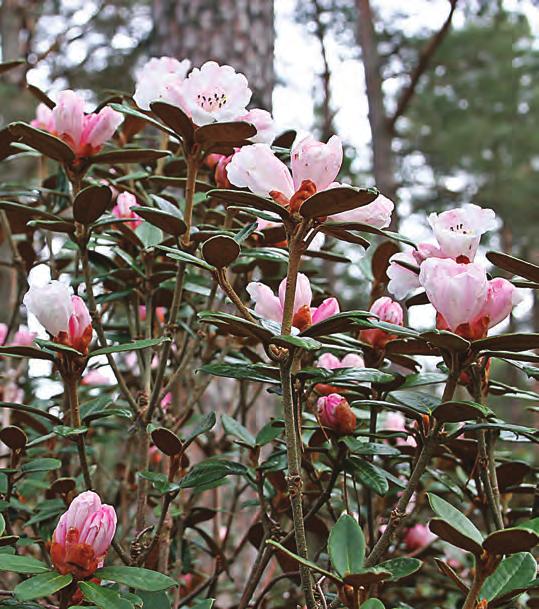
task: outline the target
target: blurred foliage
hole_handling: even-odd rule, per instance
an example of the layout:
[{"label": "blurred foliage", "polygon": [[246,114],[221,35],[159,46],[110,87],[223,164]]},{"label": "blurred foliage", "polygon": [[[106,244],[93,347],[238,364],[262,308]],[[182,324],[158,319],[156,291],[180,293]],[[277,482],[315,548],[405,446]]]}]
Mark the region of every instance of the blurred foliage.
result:
[{"label": "blurred foliage", "polygon": [[[529,243],[538,238],[534,228],[539,221],[539,208],[533,204],[539,177],[539,133],[534,126],[539,108],[539,52],[533,48],[533,36],[525,16],[500,10],[497,14],[478,18],[453,32],[444,43],[437,57],[437,67],[425,76],[403,127],[406,152],[420,152],[433,172],[435,186],[418,205],[431,208],[473,200],[496,211],[520,238]],[[446,178],[459,177],[465,186],[459,190],[446,187]]]}]

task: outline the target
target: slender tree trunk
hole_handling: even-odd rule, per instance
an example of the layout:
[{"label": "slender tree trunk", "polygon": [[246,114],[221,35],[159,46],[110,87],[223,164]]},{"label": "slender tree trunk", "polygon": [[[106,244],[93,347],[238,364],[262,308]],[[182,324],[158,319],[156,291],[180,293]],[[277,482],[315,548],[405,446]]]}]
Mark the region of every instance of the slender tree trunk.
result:
[{"label": "slender tree trunk", "polygon": [[273,53],[274,49],[274,13],[273,0],[153,0],[152,5],[154,27],[151,52],[155,55],[171,55],[180,59],[189,58],[196,67],[208,60],[214,60],[220,63],[227,63],[246,75],[253,93],[253,104],[271,111],[274,82]]},{"label": "slender tree trunk", "polygon": [[397,187],[395,178],[394,157],[392,146],[392,134],[384,103],[384,98],[382,86],[381,65],[374,26],[374,19],[371,8],[370,0],[356,0],[358,21],[357,30],[358,41],[361,48],[364,68],[369,111],[368,115],[372,137],[373,161],[373,171],[377,186],[384,195],[393,200],[395,199]]}]

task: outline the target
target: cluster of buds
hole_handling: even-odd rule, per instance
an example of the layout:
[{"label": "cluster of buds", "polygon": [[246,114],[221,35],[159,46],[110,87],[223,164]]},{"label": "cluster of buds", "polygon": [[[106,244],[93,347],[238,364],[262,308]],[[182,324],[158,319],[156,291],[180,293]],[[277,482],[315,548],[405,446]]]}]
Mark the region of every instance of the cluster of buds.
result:
[{"label": "cluster of buds", "polygon": [[[429,215],[429,221],[437,243],[420,243],[417,249],[393,255],[387,274],[390,278],[388,289],[398,298],[404,298],[410,291],[423,286],[429,300],[437,312],[437,325],[439,329],[452,331],[468,339],[473,340],[485,337],[488,331],[506,318],[521,297],[513,284],[502,278],[488,279],[485,268],[474,260],[482,234],[494,228],[496,224],[494,211],[471,204],[463,207]],[[419,273],[414,272],[408,265],[419,266]]]}]

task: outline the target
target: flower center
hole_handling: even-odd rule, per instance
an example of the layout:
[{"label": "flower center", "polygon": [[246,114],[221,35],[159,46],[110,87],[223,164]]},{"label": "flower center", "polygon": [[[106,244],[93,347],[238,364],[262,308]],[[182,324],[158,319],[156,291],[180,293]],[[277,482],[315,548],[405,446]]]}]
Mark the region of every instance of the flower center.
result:
[{"label": "flower center", "polygon": [[227,102],[227,96],[225,92],[219,91],[213,91],[205,94],[200,92],[197,96],[197,102],[200,107],[207,112],[212,113],[219,110],[225,106]]},{"label": "flower center", "polygon": [[448,226],[450,231],[466,235],[467,234],[473,234],[473,230],[469,230],[469,228],[465,227],[464,223],[459,223],[461,224],[456,224],[452,226]]}]

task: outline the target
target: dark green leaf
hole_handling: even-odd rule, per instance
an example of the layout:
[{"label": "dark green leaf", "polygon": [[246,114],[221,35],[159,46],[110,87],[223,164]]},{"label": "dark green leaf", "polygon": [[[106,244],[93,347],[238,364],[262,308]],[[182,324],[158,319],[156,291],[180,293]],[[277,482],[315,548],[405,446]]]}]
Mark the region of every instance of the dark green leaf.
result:
[{"label": "dark green leaf", "polygon": [[173,579],[159,572],[143,568],[124,566],[109,566],[98,570],[95,576],[101,579],[108,580],[123,584],[135,589],[151,592],[156,592],[165,590],[178,584]]},{"label": "dark green leaf", "polygon": [[224,480],[228,475],[244,475],[248,472],[246,468],[243,464],[222,460],[214,460],[212,461],[204,461],[193,466],[186,476],[182,478],[179,484],[180,488],[193,488]]},{"label": "dark green leaf", "polygon": [[331,529],[328,541],[328,551],[331,562],[336,571],[343,577],[349,574],[358,572],[362,569],[365,556],[365,539],[361,528],[355,519],[351,516],[347,514],[342,514],[336,523]]},{"label": "dark green leaf", "polygon": [[16,573],[31,574],[49,572],[50,568],[44,563],[30,556],[24,556],[5,554],[0,554],[0,571],[11,571]]},{"label": "dark green leaf", "polygon": [[292,552],[277,542],[270,539],[266,543],[274,547],[281,552],[285,554],[299,563],[310,568],[310,569],[323,575],[329,578],[334,581],[341,582],[341,578],[334,574],[320,567],[315,563],[307,559],[305,559]]},{"label": "dark green leaf", "polygon": [[112,197],[112,192],[108,186],[102,186],[92,185],[79,192],[76,197],[73,204],[73,215],[75,220],[83,224],[88,225],[98,220],[101,216],[109,207]]},{"label": "dark green leaf", "polygon": [[72,574],[62,575],[56,572],[52,571],[46,573],[42,573],[20,583],[14,589],[15,598],[20,601],[27,601],[47,597],[66,587],[72,582],[73,578]]},{"label": "dark green leaf", "polygon": [[117,591],[89,582],[83,582],[85,581],[79,583],[79,587],[85,599],[93,603],[101,609],[134,609],[133,604],[121,596]]},{"label": "dark green leaf", "polygon": [[537,565],[533,556],[527,552],[521,552],[505,558],[498,566],[493,574],[486,579],[480,593],[480,599],[484,599],[491,601],[498,597],[501,597],[511,593],[514,590],[524,589],[535,577],[537,569]]},{"label": "dark green leaf", "polygon": [[123,343],[118,345],[114,345],[92,351],[88,356],[89,358],[105,354],[121,352],[139,350],[160,345],[161,344],[170,340],[168,337],[161,337],[153,339],[144,339],[127,343]]},{"label": "dark green leaf", "polygon": [[42,458],[40,459],[34,459],[23,465],[21,469],[22,473],[30,473],[55,470],[61,468],[62,464],[59,459],[51,458]]},{"label": "dark green leaf", "polygon": [[225,431],[229,434],[237,438],[250,447],[254,447],[256,443],[255,437],[240,423],[231,417],[225,414],[222,414],[221,418]]},{"label": "dark green leaf", "polygon": [[449,523],[464,535],[470,538],[476,543],[480,545],[483,543],[483,538],[481,533],[473,523],[463,514],[460,511],[445,500],[431,493],[428,493],[429,502],[434,512],[443,520]]}]

